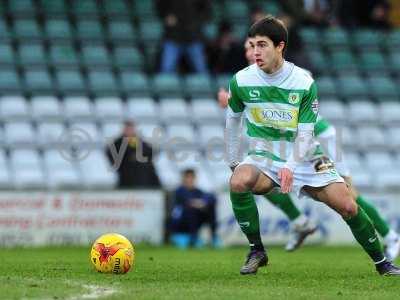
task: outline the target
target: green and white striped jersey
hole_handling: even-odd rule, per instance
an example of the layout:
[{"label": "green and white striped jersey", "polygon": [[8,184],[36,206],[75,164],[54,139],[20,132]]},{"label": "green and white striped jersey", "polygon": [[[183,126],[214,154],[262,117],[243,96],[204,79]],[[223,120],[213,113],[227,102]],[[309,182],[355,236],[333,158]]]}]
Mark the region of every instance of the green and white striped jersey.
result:
[{"label": "green and white striped jersey", "polygon": [[290,63],[285,61],[281,69],[276,73],[270,75],[265,73],[255,64],[237,72],[230,82],[230,92],[229,107],[236,115],[243,112],[247,130],[247,134],[250,140],[250,154],[265,156],[269,158],[274,162],[285,162],[292,152],[298,129],[313,130],[317,119],[318,111],[317,89],[314,81],[307,71]]}]

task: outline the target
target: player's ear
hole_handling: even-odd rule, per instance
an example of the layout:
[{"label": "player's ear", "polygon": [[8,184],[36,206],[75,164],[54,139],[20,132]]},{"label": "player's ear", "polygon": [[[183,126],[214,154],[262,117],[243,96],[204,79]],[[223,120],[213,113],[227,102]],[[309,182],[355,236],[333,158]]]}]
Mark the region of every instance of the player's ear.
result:
[{"label": "player's ear", "polygon": [[282,54],[285,48],[285,44],[286,45],[284,41],[281,41],[277,46],[276,48],[277,48]]}]

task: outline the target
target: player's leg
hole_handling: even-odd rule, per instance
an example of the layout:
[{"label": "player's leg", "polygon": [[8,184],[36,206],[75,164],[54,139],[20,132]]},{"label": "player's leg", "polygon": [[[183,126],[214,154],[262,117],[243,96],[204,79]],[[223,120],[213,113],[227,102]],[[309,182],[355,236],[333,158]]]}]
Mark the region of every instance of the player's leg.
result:
[{"label": "player's leg", "polygon": [[285,247],[285,250],[289,251],[293,251],[300,247],[307,236],[315,232],[317,228],[316,224],[305,215],[301,212],[294,202],[291,194],[275,193],[264,194],[264,196],[267,200],[282,211],[288,218],[291,222],[291,231],[290,236],[288,242]]},{"label": "player's leg", "polygon": [[350,188],[353,196],[357,203],[365,212],[371,220],[376,230],[383,239],[385,246],[385,254],[388,260],[392,261],[399,255],[400,249],[400,238],[398,234],[394,231],[380,214],[376,207],[368,201],[362,196],[359,193],[352,183],[351,177],[343,177]]},{"label": "player's leg", "polygon": [[269,191],[273,186],[272,180],[262,173],[256,166],[248,164],[242,164],[235,169],[230,180],[230,196],[235,217],[242,231],[246,236],[249,242],[250,248],[250,252],[243,267],[241,269],[241,274],[253,274],[257,272],[258,267],[263,266],[267,264],[267,258],[261,238],[259,224],[259,216],[253,193],[256,192]]},{"label": "player's leg", "polygon": [[387,261],[384,255],[382,247],[374,227],[371,221],[363,209],[358,206],[354,200],[349,190],[344,183],[333,183],[323,187],[316,188],[307,186],[305,189],[312,197],[323,202],[339,213],[348,225],[350,228],[355,238],[375,263],[378,273],[386,275],[400,275],[400,269],[394,266]]}]

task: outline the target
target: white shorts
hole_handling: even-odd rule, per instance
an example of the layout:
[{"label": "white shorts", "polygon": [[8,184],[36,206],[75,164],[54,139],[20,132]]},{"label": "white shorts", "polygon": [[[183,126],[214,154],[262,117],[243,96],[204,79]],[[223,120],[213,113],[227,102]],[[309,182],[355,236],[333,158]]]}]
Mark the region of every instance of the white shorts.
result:
[{"label": "white shorts", "polygon": [[[325,171],[319,172],[316,171],[313,162],[305,162],[297,167],[294,173],[293,184],[293,191],[299,198],[302,191],[303,186],[320,187],[325,186],[331,183],[340,182],[344,182],[344,179],[341,177],[336,169],[330,169]],[[280,181],[278,178],[278,171],[283,167],[284,163],[271,163],[271,159],[256,155],[249,155],[238,165],[249,164],[255,166],[261,171],[275,182],[277,186],[280,186]]]}]

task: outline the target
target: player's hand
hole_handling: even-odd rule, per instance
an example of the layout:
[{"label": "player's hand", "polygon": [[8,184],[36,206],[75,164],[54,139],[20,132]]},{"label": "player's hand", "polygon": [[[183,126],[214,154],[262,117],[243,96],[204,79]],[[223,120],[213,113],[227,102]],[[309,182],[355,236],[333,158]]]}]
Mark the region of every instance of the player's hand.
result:
[{"label": "player's hand", "polygon": [[229,94],[224,88],[220,88],[218,92],[218,97],[217,95],[218,101],[218,103],[221,108],[226,108],[228,104]]},{"label": "player's hand", "polygon": [[289,193],[292,191],[293,179],[293,173],[290,169],[286,168],[283,168],[279,170],[278,175],[279,180],[280,178],[281,184],[281,189],[282,193]]}]

